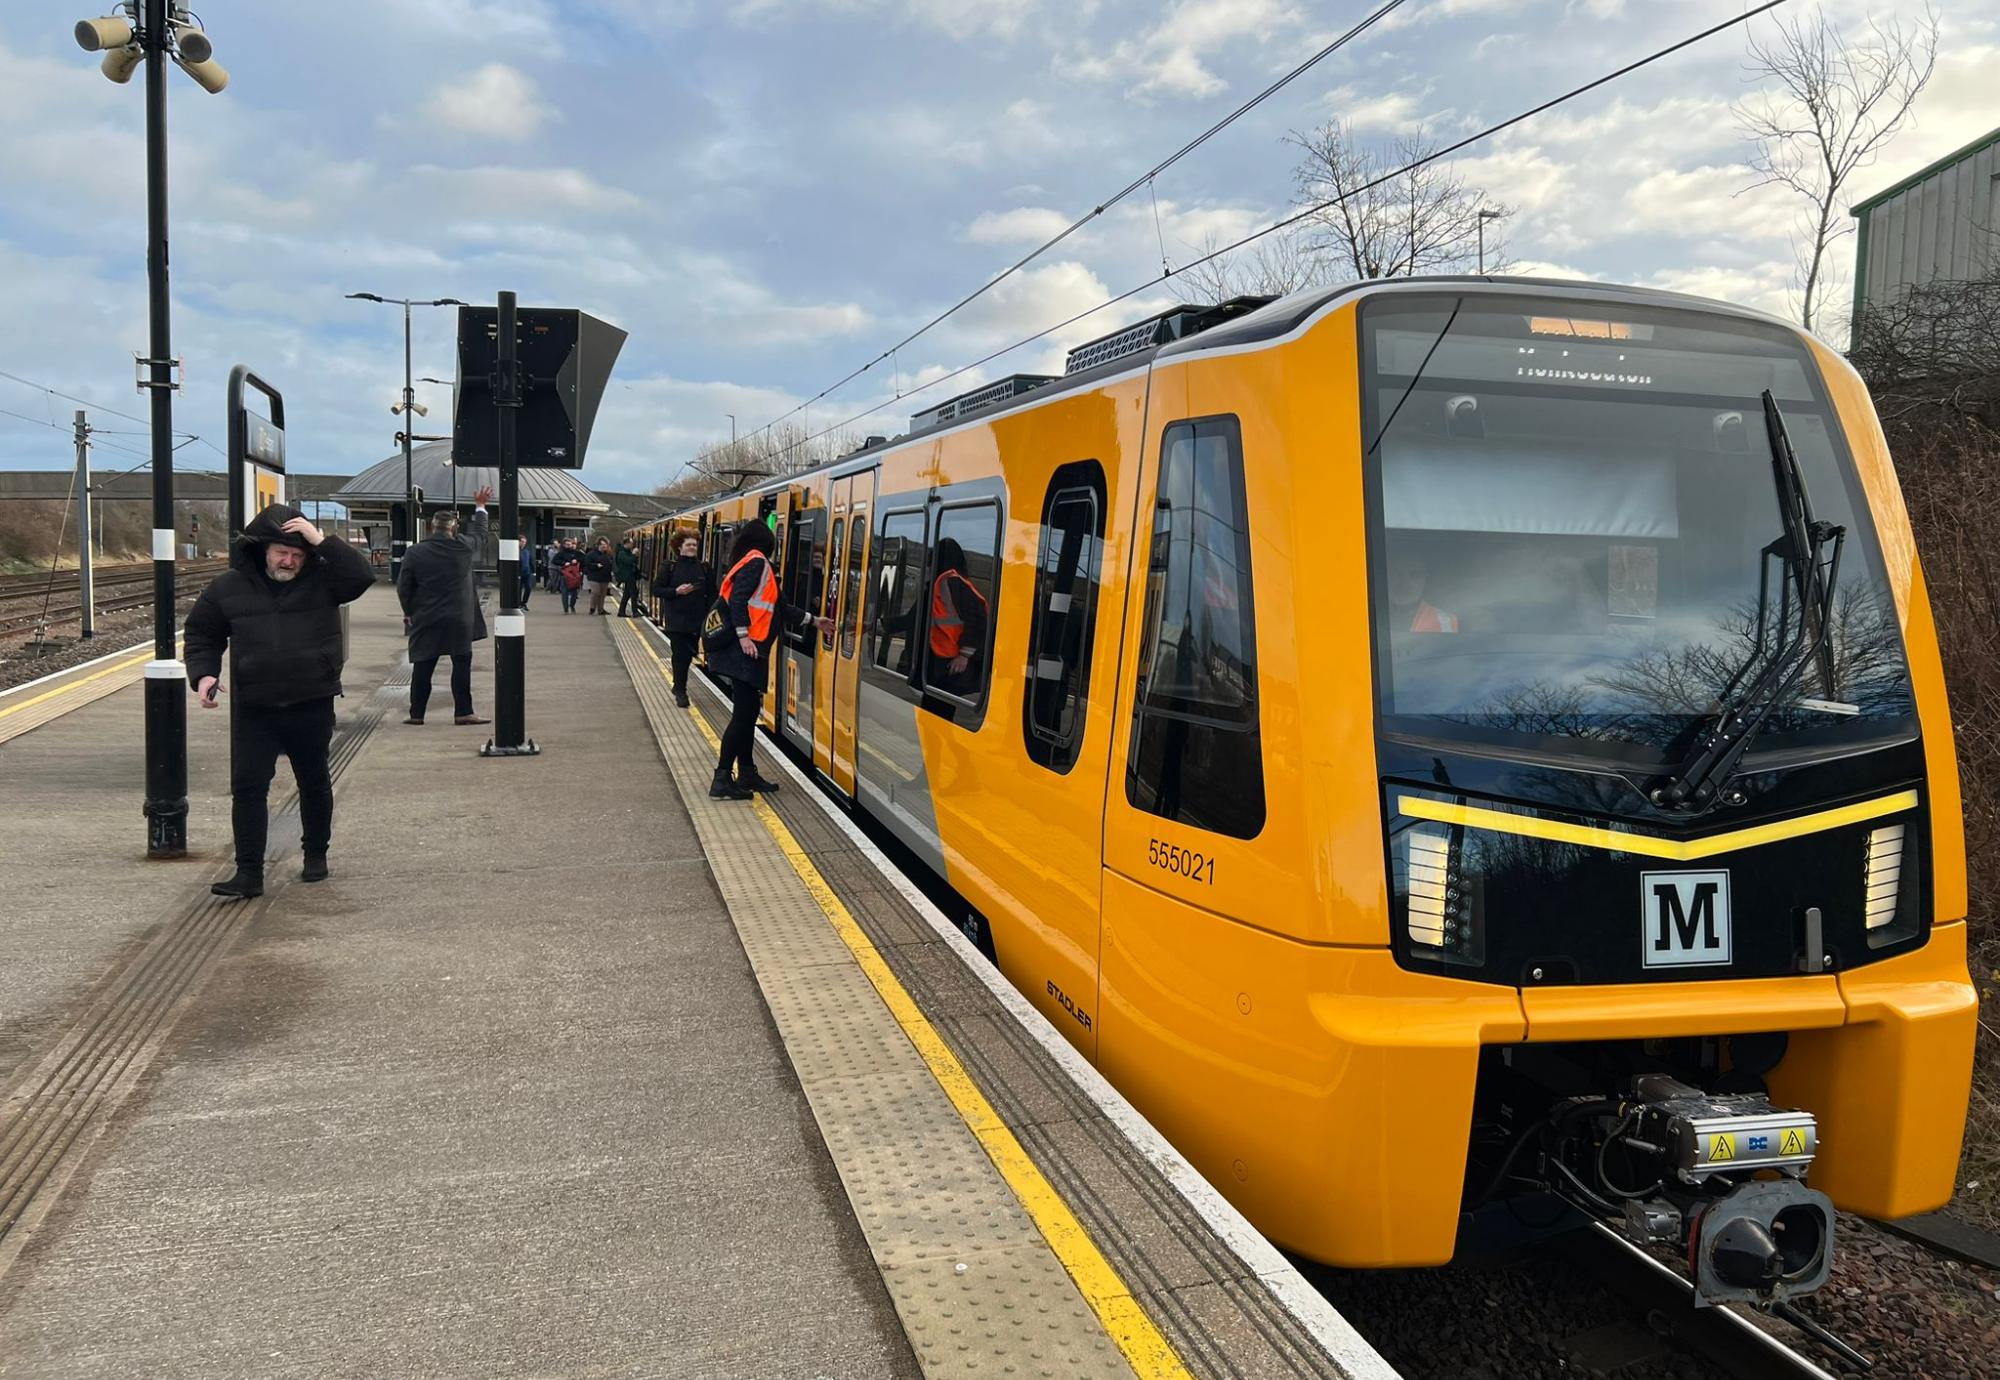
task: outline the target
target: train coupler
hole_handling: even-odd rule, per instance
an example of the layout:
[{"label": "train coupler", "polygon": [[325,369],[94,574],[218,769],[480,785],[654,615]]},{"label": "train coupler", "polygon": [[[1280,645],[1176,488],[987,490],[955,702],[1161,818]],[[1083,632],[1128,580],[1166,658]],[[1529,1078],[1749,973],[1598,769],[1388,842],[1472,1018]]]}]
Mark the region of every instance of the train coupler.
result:
[{"label": "train coupler", "polygon": [[1767,1307],[1818,1289],[1830,1275],[1835,1213],[1829,1198],[1801,1182],[1817,1149],[1817,1122],[1810,1112],[1776,1108],[1763,1093],[1708,1093],[1661,1074],[1636,1077],[1630,1097],[1574,1121],[1571,1142],[1559,1152],[1563,1181],[1555,1186],[1579,1206],[1609,1219],[1639,1245],[1668,1245],[1685,1252],[1698,1306],[1736,1300]]}]

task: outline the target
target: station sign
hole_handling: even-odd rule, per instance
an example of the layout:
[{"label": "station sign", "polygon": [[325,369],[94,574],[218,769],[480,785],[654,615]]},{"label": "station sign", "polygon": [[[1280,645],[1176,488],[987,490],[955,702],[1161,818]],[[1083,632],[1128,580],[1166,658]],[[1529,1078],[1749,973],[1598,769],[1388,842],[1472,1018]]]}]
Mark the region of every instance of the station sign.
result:
[{"label": "station sign", "polygon": [[[241,364],[230,373],[227,399],[230,538],[235,538],[251,518],[273,504],[285,502],[286,451],[282,394]],[[269,415],[252,410],[246,401],[246,388],[262,393]]]}]

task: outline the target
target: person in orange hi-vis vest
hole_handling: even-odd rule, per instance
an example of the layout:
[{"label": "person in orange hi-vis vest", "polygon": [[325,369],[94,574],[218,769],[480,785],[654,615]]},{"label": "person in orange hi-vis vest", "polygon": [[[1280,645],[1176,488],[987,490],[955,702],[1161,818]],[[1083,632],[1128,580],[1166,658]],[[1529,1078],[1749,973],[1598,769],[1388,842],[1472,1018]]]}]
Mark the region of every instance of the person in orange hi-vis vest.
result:
[{"label": "person in orange hi-vis vest", "polygon": [[937,688],[953,694],[975,693],[981,677],[980,659],[988,638],[988,600],[968,576],[966,558],[959,542],[947,537],[939,541],[936,553],[939,571],[932,585],[929,638],[932,661],[930,675]]},{"label": "person in orange hi-vis vest", "polygon": [[803,627],[817,623],[822,635],[832,632],[832,621],[782,601],[772,555],[776,543],[769,525],[752,521],[739,530],[731,547],[731,565],[719,588],[719,598],[727,607],[727,619],[736,641],[708,649],[709,668],[727,680],[731,694],[731,718],[722,735],[718,762],[709,793],[712,799],[748,799],[755,791],[772,792],[778,787],[759,775],[754,764],[754,741],[756,724],[769,676],[770,650],[779,627]]},{"label": "person in orange hi-vis vest", "polygon": [[1388,587],[1392,632],[1406,632],[1420,634],[1456,634],[1461,630],[1458,616],[1437,607],[1425,599],[1428,571],[1424,557],[1407,551],[1396,551],[1389,556]]}]

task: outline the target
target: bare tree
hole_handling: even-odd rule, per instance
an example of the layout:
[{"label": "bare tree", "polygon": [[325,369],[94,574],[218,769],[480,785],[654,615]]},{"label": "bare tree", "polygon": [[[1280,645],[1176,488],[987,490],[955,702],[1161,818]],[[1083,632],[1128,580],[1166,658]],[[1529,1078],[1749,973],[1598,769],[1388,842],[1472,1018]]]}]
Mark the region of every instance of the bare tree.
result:
[{"label": "bare tree", "polygon": [[842,429],[815,435],[800,419],[787,419],[732,441],[711,443],[700,448],[686,470],[672,482],[655,490],[657,494],[673,489],[677,497],[687,493],[713,494],[729,492],[760,482],[764,478],[799,473],[838,458],[856,449],[861,442],[852,432]]},{"label": "bare tree", "polygon": [[1890,138],[1907,122],[1911,109],[1934,70],[1940,25],[1934,9],[1915,22],[1869,20],[1867,40],[1851,46],[1825,13],[1817,10],[1777,23],[1775,37],[1750,39],[1748,71],[1759,80],[1774,80],[1777,86],[1733,107],[1740,130],[1757,145],[1750,162],[1757,177],[1747,190],[1771,184],[1787,189],[1804,202],[1795,241],[1799,314],[1804,328],[1813,328],[1831,281],[1830,248],[1853,228],[1843,211],[1843,194],[1853,173],[1870,165]]},{"label": "bare tree", "polygon": [[[1372,279],[1465,269],[1477,263],[1483,208],[1504,217],[1512,211],[1491,201],[1448,162],[1418,162],[1433,155],[1439,146],[1421,130],[1397,137],[1384,151],[1362,145],[1347,124],[1335,121],[1308,132],[1294,131],[1286,140],[1302,152],[1294,176],[1294,201],[1300,207],[1320,207],[1304,223],[1303,244],[1329,280]],[[1486,255],[1488,269],[1505,266],[1497,244]]]},{"label": "bare tree", "polygon": [[1277,230],[1247,247],[1220,254],[1219,238],[1211,231],[1197,250],[1198,260],[1175,274],[1188,299],[1219,303],[1243,295],[1282,297],[1323,281],[1318,256],[1295,230]]}]

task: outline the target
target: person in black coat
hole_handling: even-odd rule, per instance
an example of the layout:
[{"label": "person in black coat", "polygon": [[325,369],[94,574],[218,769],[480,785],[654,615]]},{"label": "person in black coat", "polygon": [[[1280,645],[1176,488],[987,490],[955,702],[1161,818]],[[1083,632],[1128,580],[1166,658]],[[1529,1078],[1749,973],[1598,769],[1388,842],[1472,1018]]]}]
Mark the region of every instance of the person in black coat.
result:
[{"label": "person in black coat", "polygon": [[313,883],[327,877],[333,803],[329,753],[344,660],[340,606],[363,595],[376,581],[368,560],[336,536],[325,534],[291,507],[274,503],[252,518],[232,547],[230,568],[211,581],[189,612],[184,629],[184,650],[190,685],[204,710],[218,707],[225,646],[233,649],[232,676],[236,704],[231,741],[232,824],[237,872],[211,888],[215,894],[239,898],[261,896],[268,825],[268,791],[279,755],[289,758],[299,788],[304,880]]},{"label": "person in black coat", "polygon": [[715,581],[711,568],[699,558],[699,538],[690,531],[676,537],[676,553],[670,562],[662,565],[651,590],[662,602],[662,623],[671,645],[672,686],[675,703],[681,707],[690,705],[686,691],[687,673],[696,649],[701,627],[715,596]]},{"label": "person in black coat", "polygon": [[483,486],[476,495],[470,533],[460,534],[456,511],[442,510],[431,517],[431,536],[405,554],[397,586],[404,615],[412,667],[410,712],[406,724],[422,725],[436,666],[441,657],[450,656],[455,725],[488,723],[474,712],[471,681],[472,644],[488,636],[471,574],[475,552],[483,549],[488,529],[487,503],[492,497],[491,489]]},{"label": "person in black coat", "polygon": [[605,598],[615,574],[615,562],[609,538],[601,538],[593,549],[583,554],[582,559],[584,579],[589,586],[591,598],[588,613],[595,615],[605,614]]},{"label": "person in black coat", "polygon": [[833,621],[786,603],[778,593],[771,556],[776,542],[767,523],[753,520],[738,530],[731,552],[731,569],[722,582],[721,595],[728,603],[728,623],[735,640],[709,648],[709,668],[730,682],[732,714],[721,740],[718,764],[708,795],[716,799],[748,799],[754,791],[775,792],[776,784],[759,777],[754,764],[754,733],[769,675],[770,651],[780,628],[817,625],[822,634],[831,633]]}]

